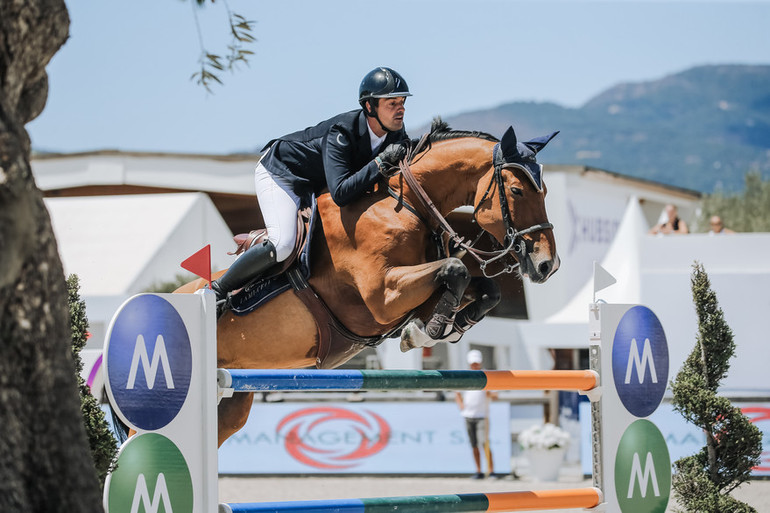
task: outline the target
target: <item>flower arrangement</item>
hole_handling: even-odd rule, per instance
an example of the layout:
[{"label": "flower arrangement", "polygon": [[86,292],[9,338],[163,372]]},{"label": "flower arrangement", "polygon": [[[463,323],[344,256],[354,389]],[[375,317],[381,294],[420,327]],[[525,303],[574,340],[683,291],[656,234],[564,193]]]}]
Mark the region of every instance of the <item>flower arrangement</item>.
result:
[{"label": "flower arrangement", "polygon": [[542,425],[534,425],[520,433],[517,440],[523,449],[545,449],[566,448],[570,440],[570,435],[562,429],[550,423]]}]

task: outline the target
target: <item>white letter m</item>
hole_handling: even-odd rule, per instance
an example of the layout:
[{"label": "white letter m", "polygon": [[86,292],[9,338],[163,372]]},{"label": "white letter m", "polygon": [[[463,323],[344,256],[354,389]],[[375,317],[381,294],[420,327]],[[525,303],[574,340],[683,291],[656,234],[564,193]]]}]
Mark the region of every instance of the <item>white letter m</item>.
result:
[{"label": "white letter m", "polygon": [[140,500],[145,513],[158,513],[160,502],[162,499],[165,513],[173,513],[164,474],[160,473],[157,479],[155,489],[152,500],[150,500],[146,482],[144,474],[139,474],[131,507],[130,513],[139,513]]},{"label": "white letter m", "polygon": [[140,334],[137,338],[130,369],[127,385],[126,389],[134,389],[139,362],[141,361],[148,389],[153,389],[159,364],[162,364],[163,368],[166,385],[168,389],[174,389],[174,384],[168,357],[165,346],[164,340],[162,335],[158,335],[156,341],[151,363],[148,355],[147,350],[143,336]]},{"label": "white letter m", "polygon": [[651,376],[651,381],[657,384],[657,376],[650,342],[648,338],[645,338],[641,359],[639,355],[636,339],[632,339],[629,351],[627,368],[624,383],[629,384],[631,379],[632,365],[636,368],[637,376],[640,384],[643,383],[647,366],[649,365]]},{"label": "white letter m", "polygon": [[646,497],[648,479],[651,478],[653,488],[653,492],[656,497],[660,497],[660,493],[653,461],[652,453],[648,451],[646,458],[644,471],[642,471],[638,452],[634,453],[630,478],[627,498],[633,498],[634,485],[638,476],[639,480],[640,488],[642,498]]}]

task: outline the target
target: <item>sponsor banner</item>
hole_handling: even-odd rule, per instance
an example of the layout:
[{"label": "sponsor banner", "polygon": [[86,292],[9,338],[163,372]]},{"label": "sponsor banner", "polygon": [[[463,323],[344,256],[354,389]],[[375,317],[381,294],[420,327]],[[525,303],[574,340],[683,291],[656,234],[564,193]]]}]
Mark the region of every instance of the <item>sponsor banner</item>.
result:
[{"label": "sponsor banner", "polygon": [[[475,468],[464,421],[454,401],[429,403],[390,402],[354,403],[255,403],[245,427],[225,442],[219,450],[219,473],[224,474],[379,474],[460,474],[475,473]],[[492,403],[490,409],[490,441],[496,473],[511,473],[510,405],[506,403]],[[486,463],[482,454],[482,465],[486,472]]]},{"label": "sponsor banner", "polygon": [[770,476],[770,402],[735,402],[733,405],[740,408],[745,415],[759,428],[762,433],[762,439],[763,449],[760,460],[760,464],[752,470],[752,476]]}]

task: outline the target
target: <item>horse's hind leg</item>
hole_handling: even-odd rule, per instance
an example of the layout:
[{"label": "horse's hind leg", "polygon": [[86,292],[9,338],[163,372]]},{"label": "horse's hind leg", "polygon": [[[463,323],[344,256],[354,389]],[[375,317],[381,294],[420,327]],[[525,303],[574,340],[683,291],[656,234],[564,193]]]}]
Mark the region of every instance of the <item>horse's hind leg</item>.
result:
[{"label": "horse's hind leg", "polygon": [[222,445],[224,441],[244,426],[248,418],[253,401],[253,392],[247,393],[235,393],[232,397],[222,399],[218,407],[218,447]]},{"label": "horse's hind leg", "polygon": [[433,339],[439,339],[444,335],[446,328],[454,322],[455,315],[460,306],[463,295],[471,280],[470,274],[467,268],[458,258],[448,258],[437,274],[435,279],[445,285],[446,289],[442,295],[430,319],[425,327],[425,332]]}]

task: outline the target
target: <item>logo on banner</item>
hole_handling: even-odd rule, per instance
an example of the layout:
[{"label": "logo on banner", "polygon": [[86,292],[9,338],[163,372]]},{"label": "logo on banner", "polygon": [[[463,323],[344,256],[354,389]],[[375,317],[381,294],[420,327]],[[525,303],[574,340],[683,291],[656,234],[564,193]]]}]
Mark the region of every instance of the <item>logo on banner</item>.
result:
[{"label": "logo on banner", "polygon": [[661,323],[651,310],[643,306],[634,306],[623,315],[616,330],[612,350],[612,367],[615,386],[619,397],[625,408],[636,417],[646,417],[656,410],[662,400],[668,382],[669,358],[666,338]]},{"label": "logo on banner", "polygon": [[615,490],[621,511],[640,513],[664,513],[668,504],[671,485],[670,456],[664,437],[653,423],[645,419],[639,419],[631,424],[621,438],[615,458]]},{"label": "logo on banner", "polygon": [[353,468],[363,460],[377,454],[387,446],[391,433],[390,427],[384,418],[368,410],[357,412],[337,407],[312,407],[297,411],[283,418],[276,428],[279,435],[283,438],[286,451],[297,461],[314,468],[334,470]]},{"label": "logo on banner", "polygon": [[194,498],[191,474],[183,456],[175,444],[166,437],[156,433],[146,433],[132,437],[121,450],[117,467],[110,476],[105,500],[108,513],[169,512],[193,511]]},{"label": "logo on banner", "polygon": [[132,299],[120,310],[112,325],[107,351],[109,385],[118,410],[133,427],[143,430],[156,430],[164,427],[176,417],[188,394],[192,370],[192,356],[190,339],[182,318],[174,307],[166,300],[156,295],[141,295]]},{"label": "logo on banner", "polygon": [[770,438],[770,407],[766,406],[766,403],[749,406],[741,406],[742,413],[748,417],[752,423],[756,424],[763,433],[763,450],[761,457],[760,464],[753,468],[752,475],[761,475],[766,476],[770,471],[770,451],[767,450],[770,445],[768,441]]}]

